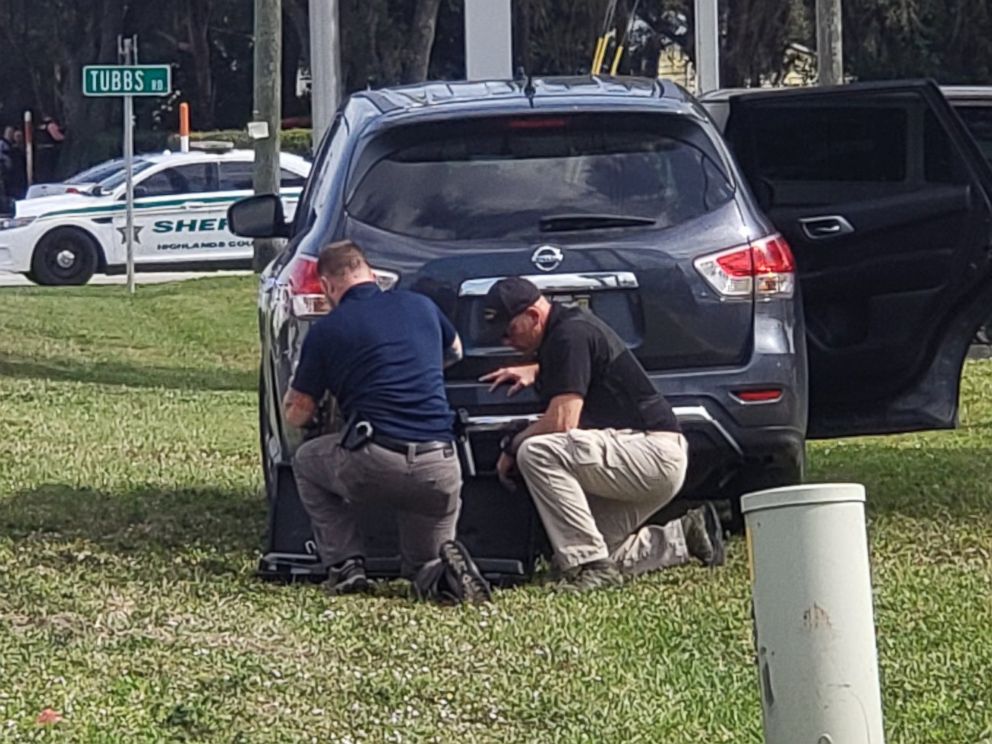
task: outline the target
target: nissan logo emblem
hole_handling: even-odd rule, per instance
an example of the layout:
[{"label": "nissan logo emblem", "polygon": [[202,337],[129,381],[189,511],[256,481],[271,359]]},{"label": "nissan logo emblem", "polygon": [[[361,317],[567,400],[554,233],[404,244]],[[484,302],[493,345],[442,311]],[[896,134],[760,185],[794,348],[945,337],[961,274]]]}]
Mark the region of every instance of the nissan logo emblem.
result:
[{"label": "nissan logo emblem", "polygon": [[536,248],[531,257],[532,262],[540,271],[552,271],[558,267],[562,262],[564,257],[562,250],[557,247],[549,245],[543,245]]}]

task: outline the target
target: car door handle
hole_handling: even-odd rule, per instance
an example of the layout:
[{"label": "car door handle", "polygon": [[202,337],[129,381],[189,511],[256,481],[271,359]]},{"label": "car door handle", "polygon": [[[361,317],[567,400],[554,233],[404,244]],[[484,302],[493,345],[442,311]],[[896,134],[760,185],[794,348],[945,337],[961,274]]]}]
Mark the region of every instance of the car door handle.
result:
[{"label": "car door handle", "polygon": [[200,201],[190,201],[184,203],[184,208],[186,209],[203,208],[209,206],[208,203]]},{"label": "car door handle", "polygon": [[819,240],[854,233],[854,228],[846,218],[840,215],[827,215],[800,219],[798,220],[806,237],[812,240]]}]

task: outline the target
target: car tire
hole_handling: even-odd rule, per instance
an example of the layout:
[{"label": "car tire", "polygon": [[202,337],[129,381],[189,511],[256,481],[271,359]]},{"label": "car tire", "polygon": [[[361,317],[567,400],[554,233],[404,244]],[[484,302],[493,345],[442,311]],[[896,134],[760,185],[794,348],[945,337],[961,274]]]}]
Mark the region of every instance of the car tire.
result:
[{"label": "car tire", "polygon": [[744,521],[741,506],[741,497],[746,494],[761,490],[799,484],[804,481],[805,463],[805,447],[797,457],[770,464],[745,466],[728,485],[726,491],[730,505],[730,521],[725,525],[732,533],[741,534],[744,530]]},{"label": "car tire", "polygon": [[44,235],[38,243],[33,254],[30,274],[38,284],[52,286],[82,285],[89,281],[97,269],[98,261],[97,249],[92,238],[84,232],[70,228],[58,228]]}]

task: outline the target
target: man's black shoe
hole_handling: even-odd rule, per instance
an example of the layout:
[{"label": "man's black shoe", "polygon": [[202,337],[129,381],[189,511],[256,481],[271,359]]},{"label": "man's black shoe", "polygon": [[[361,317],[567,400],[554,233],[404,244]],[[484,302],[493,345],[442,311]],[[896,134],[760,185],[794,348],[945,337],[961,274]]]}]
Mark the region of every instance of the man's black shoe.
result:
[{"label": "man's black shoe", "polygon": [[457,540],[451,540],[443,543],[439,550],[439,557],[445,568],[446,589],[455,601],[476,604],[490,602],[492,598],[491,586],[482,575],[465,546]]},{"label": "man's black shoe", "polygon": [[599,589],[623,586],[623,576],[613,561],[606,559],[601,559],[581,564],[568,572],[564,578],[557,583],[556,588],[563,592],[584,592]]},{"label": "man's black shoe", "polygon": [[712,503],[707,501],[702,506],[692,509],[682,517],[682,523],[685,536],[686,546],[690,555],[698,559],[706,566],[713,567],[723,565],[725,561],[725,549],[722,525],[715,507]]},{"label": "man's black shoe", "polygon": [[371,587],[365,571],[364,559],[360,557],[354,557],[346,560],[330,569],[328,580],[324,583],[324,587],[328,594],[333,596],[368,592]]}]

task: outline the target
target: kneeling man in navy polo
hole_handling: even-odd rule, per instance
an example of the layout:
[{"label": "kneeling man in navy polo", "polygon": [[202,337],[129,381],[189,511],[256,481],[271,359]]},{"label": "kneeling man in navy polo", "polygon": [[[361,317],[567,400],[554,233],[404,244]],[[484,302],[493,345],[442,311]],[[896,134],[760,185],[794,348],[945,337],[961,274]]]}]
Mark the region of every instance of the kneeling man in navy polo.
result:
[{"label": "kneeling man in navy polo", "polygon": [[363,252],[351,241],[341,241],[322,248],[317,264],[321,285],[333,310],[310,327],[284,405],[285,419],[298,428],[311,421],[321,398],[328,392],[334,396],[347,422],[343,432],[310,439],[297,450],[293,465],[300,498],[311,519],[318,552],[329,573],[328,590],[335,595],[369,590],[365,567],[366,550],[355,509],[360,506],[397,512],[403,575],[412,580],[419,596],[430,599],[481,602],[490,599],[490,589],[463,545],[455,539],[462,481],[453,428],[454,416],[445,394],[443,367],[461,358],[461,340],[441,310],[426,296],[402,290],[381,291]]}]

